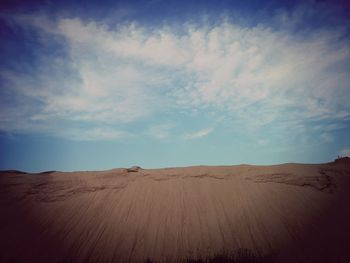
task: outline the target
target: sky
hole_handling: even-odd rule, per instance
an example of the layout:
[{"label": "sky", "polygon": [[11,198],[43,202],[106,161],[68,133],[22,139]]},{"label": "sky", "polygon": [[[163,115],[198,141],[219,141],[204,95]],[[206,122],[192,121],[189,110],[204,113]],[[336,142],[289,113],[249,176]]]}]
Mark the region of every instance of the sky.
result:
[{"label": "sky", "polygon": [[271,164],[292,162],[305,163],[321,163],[331,161],[340,156],[350,156],[350,6],[344,1],[168,1],[160,0],[138,1],[64,1],[6,1],[0,1],[0,169],[13,169],[35,172],[49,170],[71,171],[76,170],[100,170],[137,165],[148,168],[200,165]]}]

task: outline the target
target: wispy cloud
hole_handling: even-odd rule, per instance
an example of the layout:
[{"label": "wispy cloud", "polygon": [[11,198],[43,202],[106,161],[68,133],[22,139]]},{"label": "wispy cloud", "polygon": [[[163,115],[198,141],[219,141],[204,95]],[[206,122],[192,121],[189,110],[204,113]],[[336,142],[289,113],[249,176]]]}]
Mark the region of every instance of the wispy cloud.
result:
[{"label": "wispy cloud", "polygon": [[123,132],[111,128],[105,127],[101,127],[97,128],[93,128],[81,129],[83,128],[77,129],[78,128],[69,129],[64,132],[60,132],[57,136],[64,136],[65,138],[69,138],[70,140],[83,141],[97,141],[104,140],[108,141],[112,140],[116,140],[127,137]]},{"label": "wispy cloud", "polygon": [[150,127],[147,134],[154,138],[159,139],[165,139],[170,137],[171,135],[171,130],[176,126],[172,123],[164,123],[166,124],[161,124],[155,125]]},{"label": "wispy cloud", "polygon": [[346,156],[350,157],[350,148],[344,148],[346,149],[342,149],[340,153],[341,156]]},{"label": "wispy cloud", "polygon": [[184,136],[184,138],[188,140],[195,139],[207,136],[208,135],[213,131],[213,128],[205,128],[207,129],[203,129],[192,133],[189,133]]},{"label": "wispy cloud", "polygon": [[322,133],[320,136],[321,142],[326,143],[332,143],[334,140],[333,136],[329,133]]},{"label": "wispy cloud", "polygon": [[[162,112],[166,109],[176,111],[180,109],[209,111],[225,115],[228,119],[253,128],[263,127],[277,120],[289,121],[330,120],[349,118],[350,112],[348,84],[350,80],[348,66],[350,62],[349,41],[340,29],[322,29],[303,35],[289,31],[290,25],[285,20],[285,27],[275,28],[262,24],[251,27],[242,26],[225,19],[214,25],[183,24],[181,33],[167,26],[150,28],[131,23],[113,28],[106,24],[91,20],[85,21],[79,18],[60,18],[55,22],[49,22],[45,16],[25,15],[16,20],[21,24],[29,24],[41,33],[42,45],[49,40],[59,43],[65,56],[38,54],[38,66],[31,70],[2,70],[0,74],[7,96],[0,99],[0,122],[2,129],[23,128],[49,126],[54,122],[66,123],[58,131],[62,136],[73,137],[75,130],[68,132],[70,122],[83,122],[97,127],[105,125],[120,125],[139,121]],[[87,138],[119,138],[114,132],[93,129],[85,132]],[[150,127],[150,132],[156,138],[162,139],[169,136],[169,126]],[[208,135],[213,129],[205,129],[185,136],[188,140]],[[293,19],[294,25],[298,17],[283,16],[284,20]],[[5,103],[7,99],[16,110],[12,110]],[[330,135],[324,134],[323,139],[330,142]]]}]

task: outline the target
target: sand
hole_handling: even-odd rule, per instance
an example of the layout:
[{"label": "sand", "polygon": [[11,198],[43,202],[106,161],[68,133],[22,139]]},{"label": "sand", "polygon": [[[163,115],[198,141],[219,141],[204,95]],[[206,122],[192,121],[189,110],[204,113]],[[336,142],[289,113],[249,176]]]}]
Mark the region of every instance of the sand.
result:
[{"label": "sand", "polygon": [[49,172],[37,174],[29,174],[16,171],[1,171],[0,176],[0,261],[33,262],[143,262],[147,259],[156,262],[177,262],[187,259],[207,259],[218,254],[230,255],[242,251],[253,254],[270,262],[350,262],[350,163],[347,158],[340,161],[324,164],[286,164],[270,166],[239,165],[235,166],[200,166],[181,168],[151,169],[132,168],[93,172]]}]

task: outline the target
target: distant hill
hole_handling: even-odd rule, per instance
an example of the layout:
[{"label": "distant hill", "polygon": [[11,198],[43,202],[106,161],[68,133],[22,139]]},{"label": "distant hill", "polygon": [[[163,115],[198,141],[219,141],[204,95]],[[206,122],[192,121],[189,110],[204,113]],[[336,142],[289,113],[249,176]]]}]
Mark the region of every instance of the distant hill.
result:
[{"label": "distant hill", "polygon": [[350,157],[339,157],[333,162],[338,163],[350,163]]}]

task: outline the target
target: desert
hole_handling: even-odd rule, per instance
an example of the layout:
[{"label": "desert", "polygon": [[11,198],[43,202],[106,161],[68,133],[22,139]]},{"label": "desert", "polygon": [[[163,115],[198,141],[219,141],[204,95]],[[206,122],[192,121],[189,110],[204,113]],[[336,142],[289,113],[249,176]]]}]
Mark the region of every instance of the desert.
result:
[{"label": "desert", "polygon": [[0,262],[39,263],[108,263],[350,263],[350,1],[338,0],[278,1],[274,0],[235,1],[231,0],[109,0],[0,0]]},{"label": "desert", "polygon": [[0,262],[349,262],[350,235],[350,158],[345,157],[326,164],[286,164],[267,166],[241,165],[231,166],[199,166],[179,168],[143,169],[139,167],[121,168],[104,171],[61,172],[51,171],[34,174],[11,170],[0,172]]}]

